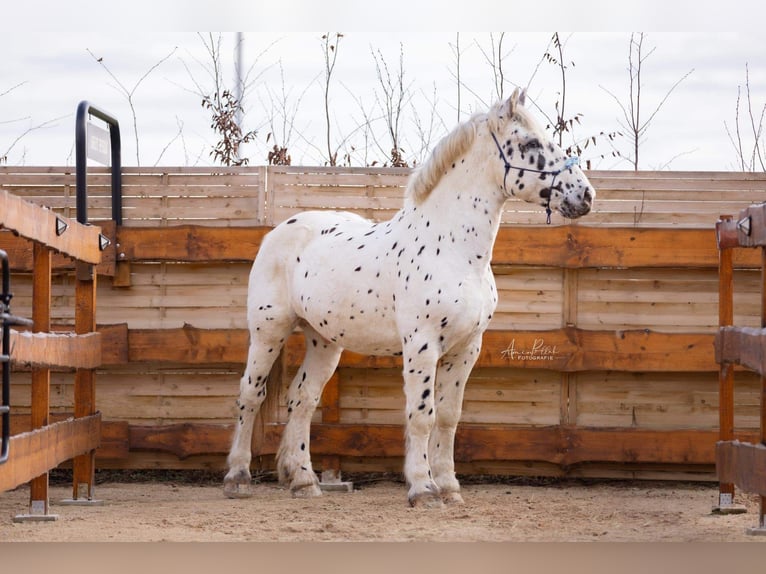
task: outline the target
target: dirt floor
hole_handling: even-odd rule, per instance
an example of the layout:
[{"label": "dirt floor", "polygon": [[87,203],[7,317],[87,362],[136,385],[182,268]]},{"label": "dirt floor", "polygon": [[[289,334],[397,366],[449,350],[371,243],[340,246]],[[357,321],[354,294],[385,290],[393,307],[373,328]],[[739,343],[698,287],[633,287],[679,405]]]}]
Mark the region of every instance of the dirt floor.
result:
[{"label": "dirt floor", "polygon": [[669,482],[467,478],[463,480],[464,505],[433,510],[412,509],[407,506],[405,485],[394,475],[364,475],[343,477],[354,480],[354,492],[328,492],[316,499],[293,499],[288,491],[267,478],[255,485],[253,499],[231,500],[223,497],[219,476],[201,473],[108,473],[99,475],[94,492],[103,506],[61,506],[60,501],[71,496],[71,486],[64,476],[51,476],[51,513],[58,515],[57,521],[41,523],[14,523],[12,517],[27,512],[29,494],[26,485],[0,495],[0,541],[148,542],[153,541],[291,541],[295,542],[336,541],[621,541],[644,542],[677,541],[731,541],[766,542],[766,537],[747,535],[744,530],[756,524],[757,498],[741,494],[737,500],[749,509],[745,514],[722,516],[710,514],[717,497],[716,483],[673,483]]}]

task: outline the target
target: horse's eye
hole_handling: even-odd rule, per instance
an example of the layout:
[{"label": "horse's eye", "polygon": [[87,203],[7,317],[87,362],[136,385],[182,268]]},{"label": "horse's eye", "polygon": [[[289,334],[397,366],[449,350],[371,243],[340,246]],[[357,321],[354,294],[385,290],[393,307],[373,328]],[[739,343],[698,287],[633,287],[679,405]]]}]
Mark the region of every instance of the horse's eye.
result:
[{"label": "horse's eye", "polygon": [[524,152],[531,150],[539,149],[543,147],[541,142],[537,138],[533,138],[524,143],[520,145],[520,149]]}]

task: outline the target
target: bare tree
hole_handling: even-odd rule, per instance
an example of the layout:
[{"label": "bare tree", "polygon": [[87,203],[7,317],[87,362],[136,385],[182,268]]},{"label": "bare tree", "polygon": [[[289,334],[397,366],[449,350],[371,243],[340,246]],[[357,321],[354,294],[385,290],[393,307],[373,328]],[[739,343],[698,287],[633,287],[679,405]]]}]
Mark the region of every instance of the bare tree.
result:
[{"label": "bare tree", "polygon": [[223,72],[223,59],[221,55],[222,35],[215,37],[210,32],[207,37],[198,34],[206,51],[209,61],[202,65],[209,78],[210,85],[203,87],[185,64],[188,73],[195,86],[195,93],[201,97],[201,106],[210,112],[211,118],[210,126],[216,134],[218,138],[210,154],[216,161],[228,166],[246,165],[250,159],[241,156],[241,146],[253,140],[257,133],[253,131],[243,132],[240,122],[242,121],[242,103],[234,94],[241,89],[242,77],[235,80],[240,86],[233,89],[227,87]]},{"label": "bare tree", "polygon": [[556,117],[553,123],[553,128],[554,134],[558,139],[559,146],[563,146],[563,137],[565,133],[573,129],[575,123],[580,123],[581,114],[576,114],[570,118],[566,118],[567,84],[567,70],[575,65],[574,61],[566,61],[564,55],[564,48],[565,42],[562,42],[558,32],[554,32],[549,47],[553,45],[553,50],[547,50],[544,55],[543,58],[558,68],[561,79],[559,95],[559,99],[555,102],[554,106],[556,113]]},{"label": "bare tree", "polygon": [[[352,99],[356,102],[358,109],[361,114],[361,122],[355,118],[357,130],[362,132],[362,146],[348,145],[345,158],[350,164],[355,156],[361,156],[358,161],[361,165],[370,166],[374,166],[380,163],[377,159],[370,160],[370,150],[374,145],[386,156],[385,152],[380,146],[374,132],[374,127],[382,118],[378,109],[377,102],[373,101],[371,102],[361,94],[353,90],[344,84],[344,87]],[[377,110],[378,115],[374,115]]]},{"label": "bare tree", "polygon": [[242,36],[237,33],[234,49],[236,56],[235,78],[231,79],[223,72],[227,62],[222,54],[223,35],[209,33],[205,36],[197,33],[206,53],[205,62],[191,56],[201,70],[203,78],[199,79],[184,60],[182,62],[194,86],[189,91],[201,98],[201,106],[210,112],[211,121],[210,126],[218,138],[210,154],[215,160],[223,165],[246,165],[250,160],[242,154],[242,145],[255,141],[257,129],[246,131],[243,124],[246,115],[245,102],[269,67],[266,66],[256,69],[262,58],[275,43],[272,43],[257,54],[247,72],[242,73]]},{"label": "bare tree", "polygon": [[[552,129],[554,136],[567,155],[582,156],[589,148],[593,149],[599,144],[599,140],[607,139],[610,144],[621,135],[618,131],[608,132],[601,131],[595,134],[584,137],[577,137],[575,133],[575,126],[581,126],[582,113],[576,113],[570,116],[566,115],[569,74],[570,70],[575,67],[575,62],[565,57],[565,49],[571,35],[563,41],[556,31],[550,38],[543,55],[536,66],[527,84],[527,89],[531,86],[541,67],[545,63],[553,65],[557,70],[560,81],[559,88],[556,93],[557,98],[553,105],[555,114],[550,114],[533,99],[532,103],[547,120],[546,129]],[[591,169],[593,160],[587,157],[584,162],[587,169]],[[603,159],[607,154],[596,152],[596,159]],[[612,146],[611,156],[617,156],[618,152]],[[567,135],[567,143],[563,140]]]},{"label": "bare tree", "polygon": [[106,72],[116,84],[116,89],[124,95],[128,103],[131,114],[136,150],[136,165],[140,167],[140,144],[136,110],[135,106],[134,97],[138,89],[145,80],[177,51],[177,46],[153,65],[129,88],[120,81],[110,69],[104,61],[104,57],[98,57],[89,49],[85,49],[91,56]]},{"label": "bare tree", "polygon": [[446,133],[448,129],[446,123],[437,110],[438,98],[438,92],[435,82],[433,88],[433,92],[431,96],[426,95],[422,90],[420,92],[428,105],[426,118],[422,118],[414,102],[411,107],[414,127],[419,143],[418,149],[414,154],[413,164],[422,163],[430,150],[433,139],[439,134]]},{"label": "bare tree", "polygon": [[268,152],[267,159],[270,165],[290,165],[292,160],[289,151],[295,131],[295,123],[298,110],[302,100],[313,81],[301,92],[295,97],[292,90],[286,88],[284,73],[281,59],[278,64],[280,75],[279,91],[267,86],[265,90],[268,97],[268,104],[261,99],[262,107],[270,109],[269,120],[269,131],[266,137],[266,144],[273,140],[273,146]]},{"label": "bare tree", "polygon": [[499,101],[504,99],[505,77],[506,76],[504,66],[505,59],[515,48],[505,53],[503,47],[505,36],[504,32],[499,35],[496,42],[493,32],[489,34],[489,49],[485,49],[477,40],[476,44],[490,68],[492,72],[493,80],[493,95],[494,99]]},{"label": "bare tree", "polygon": [[249,158],[240,155],[240,146],[255,139],[256,131],[243,132],[237,121],[238,117],[242,110],[239,100],[227,90],[223,90],[204,97],[202,101],[202,106],[211,112],[211,128],[219,135],[219,139],[210,154],[223,165],[230,166],[240,166],[249,164]]},{"label": "bare tree", "polygon": [[336,65],[340,42],[344,35],[336,32],[333,38],[329,32],[322,36],[324,61],[325,61],[324,78],[324,106],[326,126],[326,144],[327,160],[330,166],[337,166],[337,156],[339,147],[333,148],[331,142],[331,129],[330,100],[329,96],[332,77]]},{"label": "bare tree", "polygon": [[404,58],[403,46],[400,42],[398,69],[391,71],[380,50],[371,52],[375,62],[377,77],[381,92],[375,91],[375,99],[382,112],[391,146],[389,159],[391,167],[407,167],[408,163],[403,156],[404,151],[401,145],[401,126],[402,116],[405,107],[411,99],[409,87],[405,85]]},{"label": "bare tree", "polygon": [[631,143],[631,151],[627,155],[620,154],[632,164],[634,170],[639,170],[639,156],[640,148],[646,139],[646,135],[654,119],[667,100],[670,95],[695,69],[690,70],[679,79],[667,90],[662,98],[652,111],[644,115],[642,92],[643,85],[642,78],[645,61],[656,51],[654,47],[646,51],[644,47],[645,34],[642,32],[637,34],[633,33],[630,37],[628,57],[629,87],[628,102],[624,103],[612,92],[601,86],[617,103],[622,112],[622,118],[618,120],[620,127],[627,133]]},{"label": "bare tree", "polygon": [[[62,116],[36,124],[31,123],[31,116],[25,116],[6,120],[0,120],[0,124],[15,124],[23,122],[30,122],[29,126],[23,129],[20,134],[11,141],[0,155],[0,164],[7,164],[9,155],[14,148],[28,135],[35,131],[46,128],[67,116]],[[24,86],[27,82],[23,81],[6,89],[0,93],[0,98]]]},{"label": "bare tree", "polygon": [[456,120],[459,124],[461,120],[461,98],[463,85],[461,75],[461,63],[463,52],[460,47],[460,33],[456,32],[455,44],[449,44],[453,54],[455,63],[455,71],[451,73],[456,82],[456,109],[457,115]]},{"label": "bare tree", "polygon": [[[745,104],[747,116],[744,120],[746,124],[743,129],[740,113],[742,94],[742,86],[737,86],[737,95],[735,111],[734,134],[724,121],[725,129],[736,154],[737,165],[740,170],[753,172],[757,170],[766,171],[766,149],[763,141],[764,129],[764,119],[766,115],[766,103],[761,107],[760,111],[754,111],[753,106],[748,64],[745,63]],[[748,137],[752,137],[752,143],[744,144],[743,140]]]}]

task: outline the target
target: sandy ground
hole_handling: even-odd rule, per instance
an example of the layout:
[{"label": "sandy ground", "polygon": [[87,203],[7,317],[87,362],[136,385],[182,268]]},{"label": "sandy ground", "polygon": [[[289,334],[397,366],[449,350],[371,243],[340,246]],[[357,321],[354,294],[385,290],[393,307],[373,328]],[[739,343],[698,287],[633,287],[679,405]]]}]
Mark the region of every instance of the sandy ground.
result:
[{"label": "sandy ground", "polygon": [[465,479],[463,483],[464,505],[433,510],[411,509],[406,503],[406,486],[394,476],[354,476],[354,492],[328,492],[316,499],[295,499],[275,482],[265,480],[255,485],[253,499],[233,500],[224,498],[217,476],[163,475],[150,481],[146,477],[124,476],[117,474],[96,485],[96,498],[103,501],[103,506],[63,506],[57,503],[71,495],[71,486],[62,480],[51,482],[51,512],[58,515],[58,521],[42,523],[14,523],[11,518],[28,510],[28,487],[0,494],[0,541],[152,542],[247,541],[269,542],[364,541],[368,542],[435,541],[546,541],[717,542],[732,541],[766,543],[766,537],[747,535],[744,530],[756,524],[757,498],[738,493],[738,501],[748,508],[747,514],[722,516],[710,514],[717,497],[717,484],[631,481],[582,481]]}]

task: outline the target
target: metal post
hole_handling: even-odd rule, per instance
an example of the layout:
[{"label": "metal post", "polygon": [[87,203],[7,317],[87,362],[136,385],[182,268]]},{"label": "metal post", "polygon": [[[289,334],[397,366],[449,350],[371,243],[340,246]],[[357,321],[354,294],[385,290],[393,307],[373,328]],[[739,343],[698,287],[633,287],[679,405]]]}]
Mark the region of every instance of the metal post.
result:
[{"label": "metal post", "polygon": [[10,331],[8,318],[10,314],[10,300],[12,296],[10,292],[10,271],[6,251],[0,250],[0,258],[2,262],[2,294],[0,294],[0,310],[2,325],[2,331],[0,335],[2,339],[2,348],[0,356],[0,362],[2,362],[2,403],[0,403],[0,412],[2,416],[2,446],[0,452],[0,464],[8,460],[10,433],[10,344],[9,339]]},{"label": "metal post", "polygon": [[76,180],[76,197],[77,221],[83,224],[88,224],[87,209],[87,116],[92,115],[104,121],[109,125],[111,162],[112,218],[118,225],[122,224],[121,156],[121,141],[118,121],[111,115],[95,107],[87,101],[83,101],[77,106],[75,132]]}]

